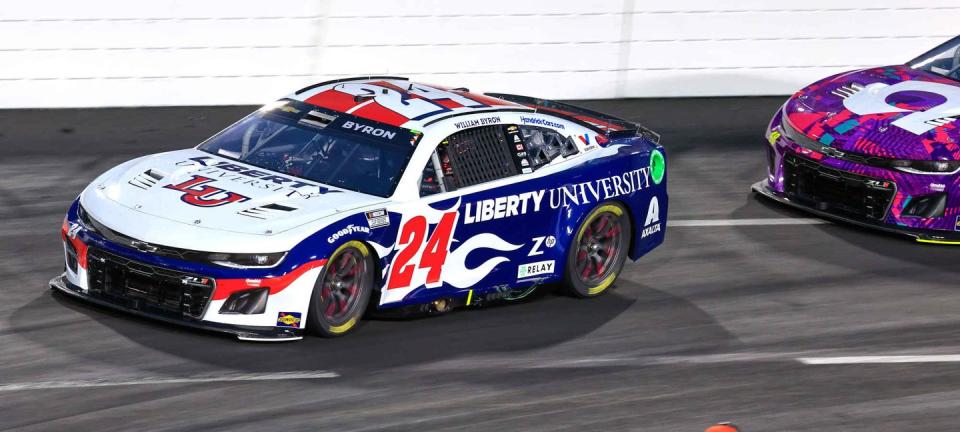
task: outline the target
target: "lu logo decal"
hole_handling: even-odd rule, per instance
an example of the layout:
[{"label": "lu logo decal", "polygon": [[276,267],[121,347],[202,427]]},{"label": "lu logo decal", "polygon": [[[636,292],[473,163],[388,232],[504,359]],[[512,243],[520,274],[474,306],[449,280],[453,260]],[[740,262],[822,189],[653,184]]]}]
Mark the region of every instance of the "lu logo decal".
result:
[{"label": "lu logo decal", "polygon": [[249,200],[249,197],[208,185],[215,180],[213,179],[197,175],[194,175],[191,179],[178,184],[170,184],[163,187],[182,192],[181,200],[188,204],[200,207],[214,207],[236,202],[241,202]]}]

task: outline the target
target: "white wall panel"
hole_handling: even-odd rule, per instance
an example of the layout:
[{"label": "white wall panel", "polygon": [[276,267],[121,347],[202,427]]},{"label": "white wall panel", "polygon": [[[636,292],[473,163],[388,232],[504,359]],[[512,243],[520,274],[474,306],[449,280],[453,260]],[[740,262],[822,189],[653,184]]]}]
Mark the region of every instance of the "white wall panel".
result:
[{"label": "white wall panel", "polygon": [[888,36],[949,35],[956,30],[956,22],[960,14],[960,8],[947,13],[937,13],[937,9],[904,9],[897,10],[887,9],[852,10],[848,9],[835,10],[729,11],[681,13],[637,13],[633,15],[634,35],[646,40],[732,39],[849,38]]},{"label": "white wall panel", "polygon": [[[599,43],[595,44],[534,44],[514,45],[502,44],[474,45],[467,49],[460,45],[453,45],[368,47],[363,50],[364,55],[357,56],[355,47],[329,47],[324,50],[324,61],[320,68],[321,73],[328,75],[362,75],[372,70],[390,74],[403,74],[419,76],[432,73],[447,74],[493,72],[503,72],[520,73],[532,71],[575,71],[605,69],[608,65],[596,64],[596,58],[616,58],[620,48],[618,43]],[[445,60],[438,62],[424,61],[431,58]],[[556,59],[564,59],[559,64]]]},{"label": "white wall panel", "polygon": [[548,43],[594,41],[619,41],[621,19],[618,15],[600,15],[515,16],[399,17],[366,18],[356,17],[330,17],[326,23],[326,43],[332,45],[370,46],[383,45],[416,45],[455,44],[469,47],[476,44],[499,43]]},{"label": "white wall panel", "polygon": [[787,94],[817,78],[847,69],[902,62],[955,35],[960,9],[958,0],[874,0],[870,2],[827,0],[674,0],[667,2],[647,0],[505,0],[465,1],[437,0],[291,0],[277,3],[254,0],[155,0],[147,3],[122,0],[13,2],[0,9],[0,107],[195,105],[261,103],[313,82],[350,75],[396,74],[434,83],[555,98],[587,98]]},{"label": "white wall panel", "polygon": [[115,49],[138,48],[224,47],[247,46],[312,46],[320,18],[277,18],[273,19],[258,19],[178,20],[27,21],[0,22],[0,49],[12,50],[49,49]]},{"label": "white wall panel", "polygon": [[319,7],[324,7],[322,3],[311,0],[285,0],[281,3],[277,2],[248,0],[156,0],[152,1],[102,0],[74,1],[68,0],[50,0],[46,1],[18,2],[16,4],[5,4],[0,14],[0,19],[39,20],[101,20],[124,19],[197,19],[240,18],[310,16],[315,14]]}]

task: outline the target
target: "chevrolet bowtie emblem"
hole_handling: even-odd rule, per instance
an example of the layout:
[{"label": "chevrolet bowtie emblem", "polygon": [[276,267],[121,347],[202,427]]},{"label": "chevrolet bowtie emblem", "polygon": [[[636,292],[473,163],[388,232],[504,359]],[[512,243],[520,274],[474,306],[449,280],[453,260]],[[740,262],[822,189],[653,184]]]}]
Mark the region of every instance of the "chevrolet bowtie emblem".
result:
[{"label": "chevrolet bowtie emblem", "polygon": [[145,242],[135,240],[130,242],[130,246],[139,251],[144,252],[155,252],[159,249],[157,247]]},{"label": "chevrolet bowtie emblem", "polygon": [[845,153],[834,148],[825,146],[822,146],[820,152],[825,155],[835,158],[841,158],[845,156]]}]

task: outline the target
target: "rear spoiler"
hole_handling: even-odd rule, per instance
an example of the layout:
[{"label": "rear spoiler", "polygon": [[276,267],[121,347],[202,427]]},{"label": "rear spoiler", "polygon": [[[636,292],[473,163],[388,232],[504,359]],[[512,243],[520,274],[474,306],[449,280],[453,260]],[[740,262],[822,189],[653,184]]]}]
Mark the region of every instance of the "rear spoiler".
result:
[{"label": "rear spoiler", "polygon": [[540,112],[556,116],[581,125],[597,132],[611,139],[639,136],[645,137],[654,143],[659,145],[660,135],[641,124],[588,109],[560,102],[525,96],[500,93],[485,93],[485,95],[505,100],[533,108]]}]

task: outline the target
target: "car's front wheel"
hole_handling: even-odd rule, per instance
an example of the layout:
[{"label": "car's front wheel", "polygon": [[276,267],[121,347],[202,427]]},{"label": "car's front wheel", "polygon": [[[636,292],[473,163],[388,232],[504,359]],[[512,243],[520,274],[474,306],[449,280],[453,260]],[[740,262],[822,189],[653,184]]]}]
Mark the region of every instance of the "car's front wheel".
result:
[{"label": "car's front wheel", "polygon": [[364,243],[357,241],[350,241],[337,248],[328,260],[316,282],[312,296],[308,314],[309,327],[317,334],[326,337],[335,337],[343,335],[354,329],[365,311],[373,289],[375,278],[373,258],[368,247]]},{"label": "car's front wheel", "polygon": [[594,297],[602,294],[612,285],[621,271],[626,259],[631,230],[630,219],[623,205],[613,202],[600,204],[587,216],[579,227],[567,253],[565,273],[565,283],[570,293],[578,297]]}]

